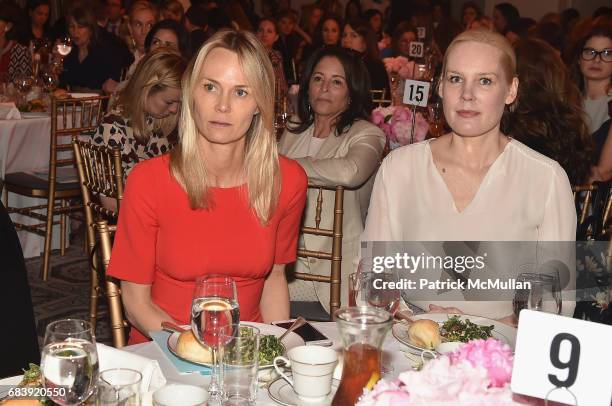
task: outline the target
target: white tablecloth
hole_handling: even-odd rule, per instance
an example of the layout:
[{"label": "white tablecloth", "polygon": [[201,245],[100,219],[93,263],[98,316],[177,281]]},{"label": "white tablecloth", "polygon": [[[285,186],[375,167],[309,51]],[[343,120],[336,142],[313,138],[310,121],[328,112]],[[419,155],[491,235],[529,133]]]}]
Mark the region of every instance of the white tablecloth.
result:
[{"label": "white tablecloth", "polygon": [[[20,172],[41,172],[48,169],[49,158],[51,119],[48,117],[26,118],[19,120],[0,120],[0,178],[4,178],[5,173]],[[44,237],[21,230],[18,234],[25,258],[35,257],[40,255],[44,250]],[[10,206],[21,207],[46,204],[46,199],[34,199],[9,193],[8,200]],[[60,249],[60,239],[59,224],[53,229],[52,249]],[[39,221],[12,213],[11,218],[15,221],[28,224],[34,224]],[[69,225],[66,231],[69,232]]]}]

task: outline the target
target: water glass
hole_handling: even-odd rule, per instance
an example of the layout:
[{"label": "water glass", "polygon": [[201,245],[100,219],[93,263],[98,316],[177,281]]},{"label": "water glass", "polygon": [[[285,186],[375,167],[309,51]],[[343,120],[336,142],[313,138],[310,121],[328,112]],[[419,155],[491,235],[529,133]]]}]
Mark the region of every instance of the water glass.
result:
[{"label": "water glass", "polygon": [[83,403],[94,393],[98,379],[98,359],[95,342],[95,338],[90,324],[86,321],[77,319],[66,319],[53,322],[47,325],[41,359],[41,366],[43,386],[52,394],[48,397],[57,404],[70,406]]},{"label": "water glass", "polygon": [[239,331],[237,336],[231,335],[227,336],[222,340],[225,344],[221,347],[221,368],[223,401],[223,405],[248,405],[254,403],[257,397],[259,357],[260,331],[256,327],[241,325],[236,329]]},{"label": "water glass", "polygon": [[531,266],[522,266],[520,270],[535,270],[540,272],[520,272],[515,281],[523,286],[515,290],[515,295],[513,301],[514,314],[518,317],[521,309],[527,309],[557,314],[561,314],[562,306],[559,273],[554,269],[537,269]]},{"label": "water glass", "polygon": [[106,370],[100,373],[100,378],[98,384],[98,405],[101,406],[140,406],[140,384],[142,377],[141,372],[130,369],[118,368]]}]

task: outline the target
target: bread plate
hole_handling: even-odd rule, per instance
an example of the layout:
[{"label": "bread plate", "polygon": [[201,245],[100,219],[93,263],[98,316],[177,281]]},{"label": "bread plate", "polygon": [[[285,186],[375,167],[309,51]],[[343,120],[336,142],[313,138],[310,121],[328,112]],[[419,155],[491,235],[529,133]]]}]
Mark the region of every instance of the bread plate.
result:
[{"label": "bread plate", "polygon": [[[241,325],[257,327],[262,335],[273,335],[277,337],[281,336],[287,329],[273,325],[253,322],[241,322]],[[200,362],[187,359],[179,355],[177,349],[177,344],[180,333],[175,332],[168,337],[167,346],[171,353],[180,359],[194,364],[209,367],[213,366],[210,363]],[[291,349],[295,347],[305,345],[304,340],[298,335],[292,332],[291,331],[283,340],[281,344],[284,348],[284,355]],[[273,368],[272,363],[265,365],[260,365],[259,370],[264,369]],[[185,324],[184,328],[191,329],[191,326]]]},{"label": "bread plate", "polygon": [[[463,314],[459,315],[461,320],[469,319],[473,323],[480,325],[487,326],[493,325],[492,337],[508,344],[514,350],[516,339],[517,329],[495,320],[477,316]],[[420,354],[427,349],[413,344],[408,337],[408,331],[409,325],[401,322],[393,324],[392,333],[395,338],[403,344],[407,345],[411,353]],[[441,327],[445,321],[455,314],[435,313],[419,314],[410,318],[414,320],[428,319],[438,323]]]}]

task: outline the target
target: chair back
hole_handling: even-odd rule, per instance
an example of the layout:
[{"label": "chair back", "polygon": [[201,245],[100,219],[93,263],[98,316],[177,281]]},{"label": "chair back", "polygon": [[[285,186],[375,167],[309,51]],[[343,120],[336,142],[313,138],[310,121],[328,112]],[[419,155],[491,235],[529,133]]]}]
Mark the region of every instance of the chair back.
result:
[{"label": "chair back", "polygon": [[372,101],[373,106],[376,107],[386,107],[392,105],[392,101],[389,97],[388,99],[387,90],[383,88],[384,89],[374,89],[370,90]]},{"label": "chair back", "polygon": [[[342,238],[344,186],[325,186],[308,184],[308,189],[318,194],[317,195],[315,213],[314,225],[308,225],[304,224],[301,229],[301,233],[331,238],[331,249],[328,251],[314,251],[303,248],[298,248],[297,256],[304,258],[316,258],[330,261],[330,275],[318,275],[307,273],[295,272],[295,278],[310,281],[322,282],[330,284],[330,315],[333,319],[334,312],[340,307],[341,289]],[[334,206],[333,225],[331,229],[321,227],[321,215],[323,208],[323,203],[324,190],[330,190],[335,192]]]},{"label": "chair back", "polygon": [[[105,280],[106,288],[106,292],[109,308],[113,347],[120,348],[126,345],[126,329],[129,324],[125,321],[121,299],[121,292],[119,284],[116,279],[106,276]],[[116,226],[110,225],[104,219],[96,222],[95,227],[96,233],[100,247],[101,262],[103,266],[105,275],[111,258],[112,242],[112,235],[116,230]]]},{"label": "chair back", "polygon": [[57,172],[56,168],[69,166],[70,167],[75,166],[75,160],[71,153],[72,149],[71,143],[72,137],[95,130],[101,121],[105,111],[104,106],[109,96],[94,96],[93,97],[62,99],[52,98],[51,115],[51,136],[50,149],[49,182],[55,184]]},{"label": "chair back", "polygon": [[609,183],[595,183],[588,185],[577,185],[572,187],[575,203],[577,215],[577,232],[576,239],[580,241],[591,239],[600,239],[605,234],[605,230],[609,225],[609,220],[612,209],[612,197],[610,194],[610,187]]}]

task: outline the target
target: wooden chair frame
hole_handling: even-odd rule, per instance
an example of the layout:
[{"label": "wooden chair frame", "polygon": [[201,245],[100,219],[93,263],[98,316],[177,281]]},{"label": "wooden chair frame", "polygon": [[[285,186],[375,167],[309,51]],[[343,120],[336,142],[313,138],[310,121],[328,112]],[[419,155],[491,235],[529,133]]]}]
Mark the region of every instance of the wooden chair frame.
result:
[{"label": "wooden chair frame", "polygon": [[[48,181],[42,186],[31,186],[34,175],[22,173],[7,174],[5,178],[5,201],[8,213],[17,213],[41,221],[41,223],[31,225],[15,223],[15,228],[37,234],[45,238],[42,269],[43,281],[48,279],[53,226],[59,223],[61,232],[60,243],[60,254],[65,255],[66,216],[73,212],[82,210],[82,204],[68,205],[68,199],[78,198],[81,192],[77,184],[57,185],[57,167],[69,167],[75,164],[75,157],[65,158],[60,158],[60,154],[65,153],[71,154],[72,148],[69,139],[74,136],[95,130],[104,113],[104,105],[108,97],[104,96],[59,100],[52,97],[51,114],[50,151]],[[7,196],[8,192],[36,198],[47,198],[47,204],[22,208],[9,207]],[[60,221],[53,221],[54,215],[60,215]],[[45,213],[38,212],[46,209]],[[55,203],[59,199],[59,205]]]},{"label": "wooden chair frame", "polygon": [[[121,153],[118,147],[111,148],[103,146],[97,146],[74,137],[72,142],[76,161],[87,227],[87,241],[88,251],[91,255],[90,272],[91,276],[89,318],[94,331],[97,320],[97,309],[98,299],[101,294],[100,283],[100,275],[96,267],[97,262],[96,253],[95,222],[102,219],[112,221],[116,221],[118,217],[118,212],[123,196],[124,187],[123,182],[123,173],[121,161]],[[115,200],[117,211],[107,209],[99,200],[100,194]]]},{"label": "wooden chair frame", "polygon": [[[106,292],[109,308],[113,346],[117,348],[123,347],[127,344],[126,335],[126,329],[129,325],[124,318],[123,308],[121,300],[121,290],[118,281],[110,277],[106,276],[105,278]],[[108,225],[108,221],[101,220],[96,222],[94,226],[99,243],[101,260],[104,270],[105,275],[111,258],[112,242],[111,233],[116,232],[116,226],[112,225]]]},{"label": "wooden chair frame", "polygon": [[577,185],[572,187],[576,207],[578,235],[582,234],[585,239],[600,239],[605,237],[606,230],[610,225],[610,216],[612,213],[612,195],[609,183],[596,183],[588,185]]},{"label": "wooden chair frame", "polygon": [[385,98],[387,97],[387,91],[384,87],[383,89],[374,89],[370,90],[370,92],[372,100],[372,104],[376,107],[386,107],[392,105],[392,101],[393,100]]},{"label": "wooden chair frame", "polygon": [[[307,281],[312,281],[330,283],[330,316],[333,321],[335,311],[340,308],[341,302],[341,278],[342,244],[343,210],[344,192],[345,188],[342,186],[325,186],[309,184],[307,189],[313,189],[318,191],[316,208],[315,209],[315,223],[314,227],[305,225],[301,226],[301,233],[332,238],[332,247],[330,252],[324,251],[313,251],[302,248],[298,248],[297,256],[304,258],[314,258],[328,260],[330,261],[330,275],[328,276],[299,272],[295,272],[295,278]],[[323,190],[330,190],[335,192],[333,225],[332,229],[320,228],[321,218],[321,214],[323,207]]]}]

